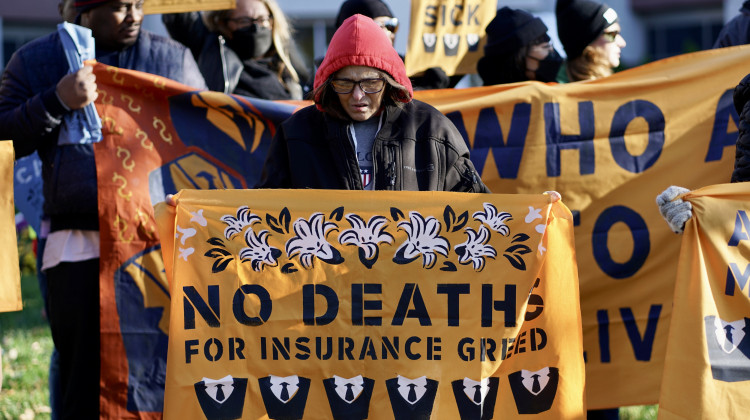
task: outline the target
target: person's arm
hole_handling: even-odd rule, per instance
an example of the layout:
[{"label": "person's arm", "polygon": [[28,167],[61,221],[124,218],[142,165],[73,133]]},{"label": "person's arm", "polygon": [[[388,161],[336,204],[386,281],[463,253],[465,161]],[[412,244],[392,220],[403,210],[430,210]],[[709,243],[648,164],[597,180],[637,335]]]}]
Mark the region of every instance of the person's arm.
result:
[{"label": "person's arm", "polygon": [[162,20],[171,38],[181,43],[189,48],[194,58],[198,60],[206,38],[210,33],[202,20],[200,12],[190,12],[186,13],[162,14]]},{"label": "person's arm", "polygon": [[470,153],[462,136],[450,120],[441,114],[441,126],[444,131],[441,135],[445,137],[446,159],[446,172],[444,190],[451,191],[487,193],[491,192],[481,180],[481,176],[476,170],[470,159]]},{"label": "person's arm", "polygon": [[22,54],[14,54],[6,67],[0,82],[0,139],[12,139],[17,158],[31,154],[45,141],[50,141],[45,137],[60,126],[64,115],[73,110],[82,108],[97,98],[95,78],[91,66],[85,66],[75,73],[67,74],[55,85],[39,93],[34,93],[27,78],[28,72],[45,70],[26,65]]},{"label": "person's arm", "polygon": [[183,71],[183,78],[182,83],[200,90],[206,90],[208,89],[204,78],[198,66],[190,49],[185,49],[183,56],[183,63],[182,67]]}]

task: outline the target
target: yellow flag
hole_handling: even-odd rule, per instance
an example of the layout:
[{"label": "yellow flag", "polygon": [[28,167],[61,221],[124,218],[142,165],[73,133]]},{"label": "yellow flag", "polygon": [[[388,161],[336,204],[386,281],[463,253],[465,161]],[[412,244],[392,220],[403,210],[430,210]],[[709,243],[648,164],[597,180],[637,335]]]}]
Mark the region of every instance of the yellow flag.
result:
[{"label": "yellow flag", "polygon": [[436,1],[412,0],[409,40],[405,63],[408,76],[412,76],[432,67],[440,67],[449,75],[475,73],[477,61],[483,56],[483,48],[485,35],[484,30],[495,15],[496,3],[488,1],[474,0],[442,0]]},{"label": "yellow flag", "polygon": [[20,275],[15,222],[15,211],[13,191],[13,179],[14,149],[11,141],[0,141],[0,177],[6,181],[0,182],[0,223],[3,227],[0,231],[0,242],[8,244],[13,244],[4,251],[5,256],[0,263],[0,312],[17,311],[22,310],[22,299],[20,283]]},{"label": "yellow flag", "polygon": [[689,193],[684,199],[692,203],[694,216],[686,225],[681,247],[675,291],[673,313],[670,327],[661,392],[659,414],[659,419],[744,419],[750,412],[750,287],[747,280],[750,275],[750,182],[709,186]]},{"label": "yellow flag", "polygon": [[236,0],[147,0],[144,4],[144,13],[148,14],[171,13],[178,13],[194,11],[209,10],[218,10],[231,9],[235,8]]},{"label": "yellow flag", "polygon": [[181,191],[176,209],[157,210],[161,236],[173,244],[163,248],[167,271],[171,278],[172,301],[164,413],[165,419],[184,419],[202,413],[208,418],[332,418],[336,419],[431,418],[449,419],[508,418],[585,418],[584,371],[578,290],[571,214],[561,202],[553,203],[547,195],[492,195],[431,192],[257,190]]}]

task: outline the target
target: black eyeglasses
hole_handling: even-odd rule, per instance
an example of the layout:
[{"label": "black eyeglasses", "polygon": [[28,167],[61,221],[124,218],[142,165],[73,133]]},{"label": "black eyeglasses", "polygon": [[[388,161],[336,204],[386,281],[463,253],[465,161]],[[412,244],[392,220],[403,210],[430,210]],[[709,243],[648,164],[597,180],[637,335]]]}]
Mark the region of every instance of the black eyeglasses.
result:
[{"label": "black eyeglasses", "polygon": [[394,34],[398,31],[399,23],[399,22],[397,18],[393,17],[394,18],[391,18],[386,21],[376,21],[380,27],[385,29]]},{"label": "black eyeglasses", "polygon": [[273,16],[263,16],[256,18],[246,17],[232,18],[228,18],[225,20],[233,22],[240,28],[249,27],[256,24],[260,26],[266,27],[270,27],[273,21]]},{"label": "black eyeglasses", "polygon": [[331,79],[331,85],[334,91],[339,94],[348,94],[354,91],[354,85],[359,85],[360,89],[365,93],[370,94],[377,93],[383,90],[385,83],[385,78],[370,78],[356,81],[349,79]]},{"label": "black eyeglasses", "polygon": [[604,32],[603,31],[602,36],[604,40],[610,43],[615,42],[616,39],[619,34],[620,36],[620,31],[610,31],[608,32]]}]

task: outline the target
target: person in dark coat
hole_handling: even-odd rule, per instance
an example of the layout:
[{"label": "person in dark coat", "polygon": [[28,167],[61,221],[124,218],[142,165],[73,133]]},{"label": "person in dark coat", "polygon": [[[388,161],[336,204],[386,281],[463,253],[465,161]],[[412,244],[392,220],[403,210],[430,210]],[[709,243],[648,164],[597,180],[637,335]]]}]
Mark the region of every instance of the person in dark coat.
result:
[{"label": "person in dark coat", "polygon": [[235,9],[162,15],[162,19],[171,37],[189,47],[198,61],[199,67],[210,90],[269,100],[300,100],[303,96],[302,87],[307,83],[309,73],[301,58],[291,35],[291,26],[275,0],[238,0]]},{"label": "person in dark coat", "polygon": [[[93,147],[91,143],[59,144],[62,122],[75,110],[83,109],[97,98],[97,85],[90,65],[70,74],[59,32],[55,32],[30,42],[15,52],[4,70],[0,84],[0,138],[12,139],[16,157],[22,157],[37,151],[42,161],[42,176],[44,184],[44,214],[50,218],[50,231],[44,250],[42,267],[48,279],[49,318],[53,341],[59,353],[61,390],[61,419],[99,419],[100,357],[99,257],[100,253],[96,166]],[[143,17],[142,0],[75,0],[74,4],[76,13],[75,21],[91,30],[95,41],[97,61],[111,66],[147,72],[172,79],[199,89],[205,89],[205,84],[190,50],[174,41],[140,29]],[[78,141],[75,129],[67,129],[67,140]]]},{"label": "person in dark coat", "polygon": [[496,15],[486,28],[486,43],[484,47],[484,56],[477,62],[477,70],[484,83],[484,86],[533,80],[544,82],[555,82],[563,59],[550,43],[550,38],[547,33],[548,28],[540,19],[523,10],[504,7],[497,10]]},{"label": "person in dark coat", "polygon": [[720,32],[713,48],[719,48],[746,44],[750,43],[750,0],[743,3],[739,14],[726,23]]},{"label": "person in dark coat", "polygon": [[461,191],[488,192],[469,158],[469,151],[463,139],[451,121],[432,106],[412,99],[413,90],[402,60],[379,25],[367,16],[355,15],[345,20],[333,36],[327,54],[316,74],[313,93],[314,105],[299,110],[281,125],[271,143],[258,188],[292,188]]}]

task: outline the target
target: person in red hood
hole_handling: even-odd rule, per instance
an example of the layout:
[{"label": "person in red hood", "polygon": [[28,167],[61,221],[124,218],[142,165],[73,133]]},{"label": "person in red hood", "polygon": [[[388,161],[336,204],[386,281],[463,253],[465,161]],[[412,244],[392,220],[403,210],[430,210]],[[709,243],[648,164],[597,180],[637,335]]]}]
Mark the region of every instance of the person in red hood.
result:
[{"label": "person in red hood", "polygon": [[346,19],[333,36],[324,60],[316,73],[312,95],[315,104],[300,110],[281,124],[271,144],[257,188],[290,188],[489,192],[472,164],[465,141],[451,121],[432,106],[413,99],[413,90],[402,60],[381,28],[370,18],[359,14]]}]

